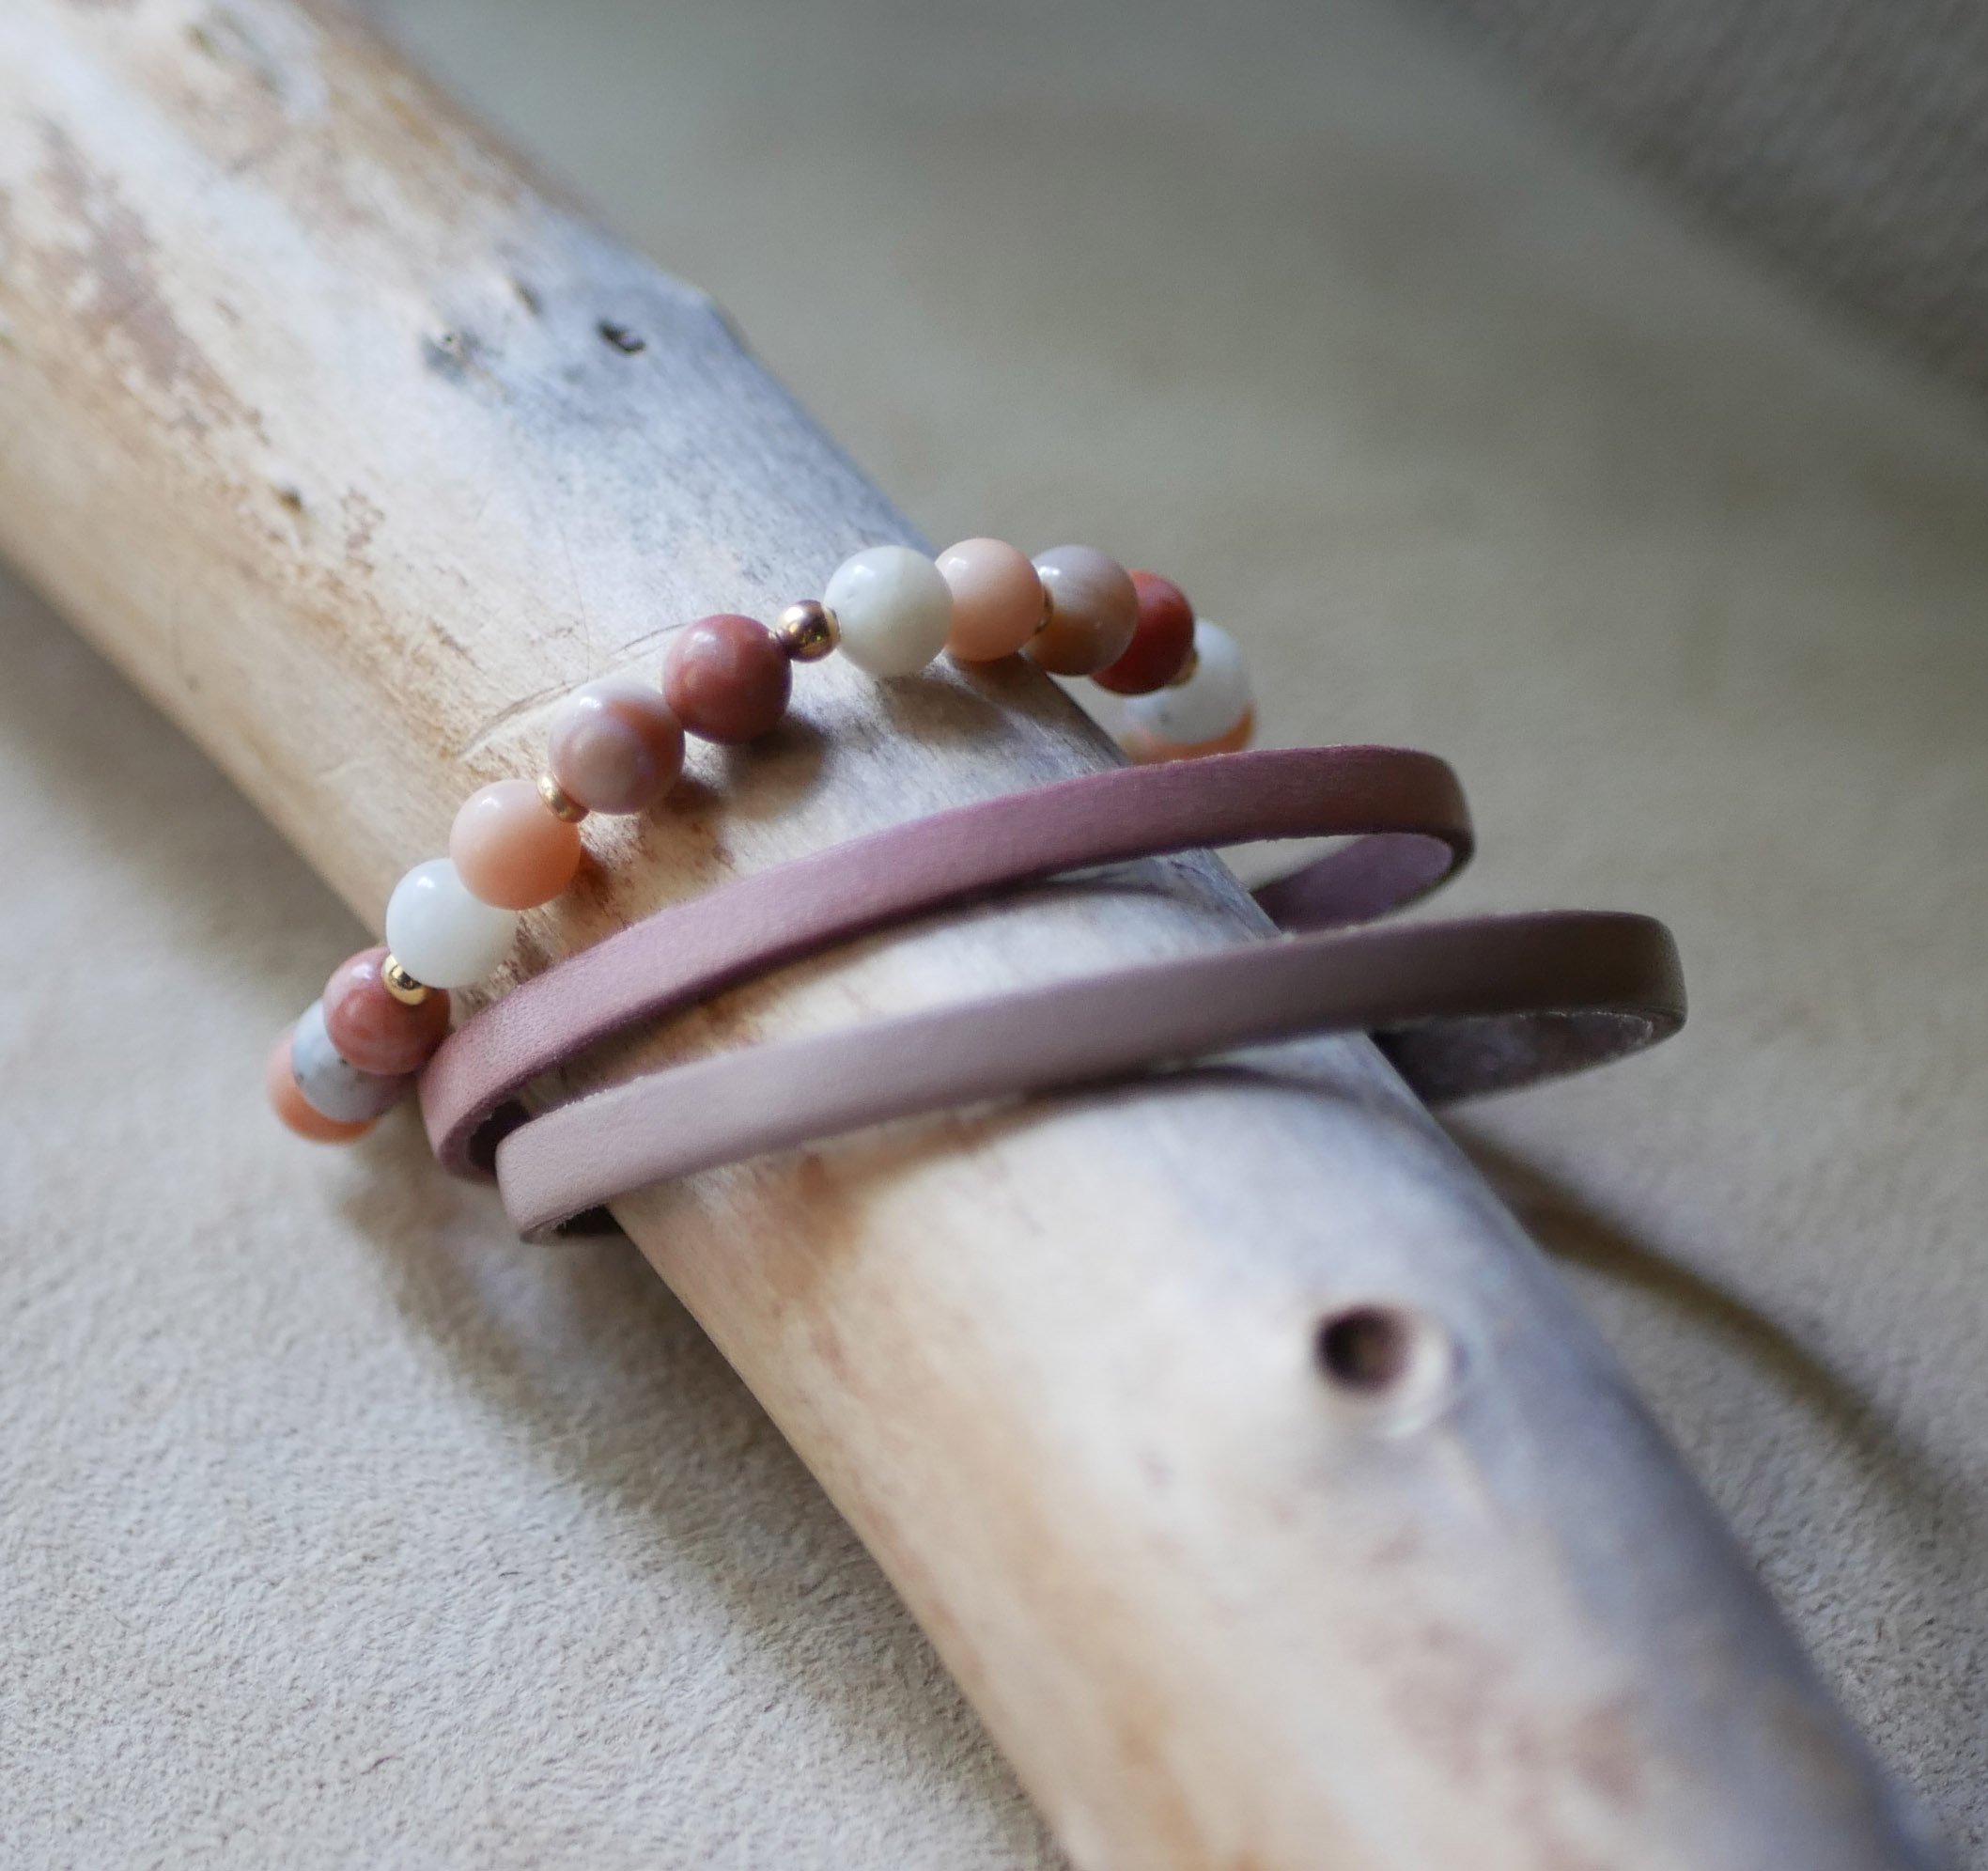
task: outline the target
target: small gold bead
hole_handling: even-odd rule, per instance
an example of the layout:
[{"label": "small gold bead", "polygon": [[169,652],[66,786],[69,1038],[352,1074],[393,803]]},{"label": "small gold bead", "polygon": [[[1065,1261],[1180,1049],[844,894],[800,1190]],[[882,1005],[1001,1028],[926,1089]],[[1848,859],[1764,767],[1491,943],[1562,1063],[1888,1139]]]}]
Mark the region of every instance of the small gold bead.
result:
[{"label": "small gold bead", "polygon": [[554,818],[568,823],[577,823],[588,817],[588,809],[570,799],[562,789],[550,772],[540,774],[536,782],[536,789],[542,802]]},{"label": "small gold bead", "polygon": [[1054,613],[1054,597],[1050,585],[1045,581],[1042,585],[1042,601],[1041,612],[1034,634],[1039,635],[1048,629]]},{"label": "small gold bead", "polygon": [[1197,672],[1199,661],[1198,649],[1190,648],[1188,658],[1181,669],[1165,686],[1169,688],[1178,688],[1187,684]]},{"label": "small gold bead", "polygon": [[396,1001],[409,1006],[419,1006],[428,998],[431,989],[414,978],[393,955],[389,953],[381,966],[381,978],[387,990]]},{"label": "small gold bead", "polygon": [[816,600],[803,600],[788,605],[775,621],[774,635],[790,660],[805,663],[820,660],[832,652],[839,645],[839,628],[834,613]]}]

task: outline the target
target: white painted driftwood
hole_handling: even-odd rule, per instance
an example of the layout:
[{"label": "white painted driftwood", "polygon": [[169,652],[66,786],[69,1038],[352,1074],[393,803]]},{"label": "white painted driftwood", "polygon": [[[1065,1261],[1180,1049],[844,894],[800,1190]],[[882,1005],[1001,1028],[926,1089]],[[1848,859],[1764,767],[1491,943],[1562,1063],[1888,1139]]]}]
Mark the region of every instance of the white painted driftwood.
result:
[{"label": "white painted driftwood", "polygon": [[[1717,1523],[1539,1256],[1365,1044],[1334,1042],[1148,1086],[916,1127],[718,1176],[625,1204],[624,1224],[742,1373],[904,1593],[1081,1865],[1864,1868],[1920,1862],[1912,1833]],[[441,848],[454,803],[484,778],[532,770],[547,706],[579,679],[626,665],[653,671],[666,631],[703,611],[770,609],[814,590],[849,547],[908,530],[741,351],[709,304],[586,224],[346,19],[272,0],[9,0],[0,27],[0,546],[221,763],[374,928],[399,869]],[[878,687],[834,663],[800,672],[799,724],[769,749],[705,759],[669,809],[619,837],[590,828],[606,861],[567,909],[531,922],[527,966],[708,882],[935,806],[1099,765],[1109,751],[1047,682],[1020,670]],[[722,1000],[667,1042],[691,1052],[1205,943],[1251,926],[1254,912],[1215,865],[1145,865],[1119,891],[1058,891],[882,942]],[[1392,1383],[1320,1359],[1320,1321],[1379,1307],[1415,1351]]]}]

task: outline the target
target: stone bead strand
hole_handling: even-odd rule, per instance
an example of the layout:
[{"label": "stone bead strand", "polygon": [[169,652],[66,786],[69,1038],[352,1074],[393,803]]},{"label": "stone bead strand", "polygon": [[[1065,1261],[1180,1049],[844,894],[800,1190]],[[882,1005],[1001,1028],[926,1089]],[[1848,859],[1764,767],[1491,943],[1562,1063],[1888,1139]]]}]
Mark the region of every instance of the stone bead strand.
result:
[{"label": "stone bead strand", "polygon": [[269,1095],[278,1116],[297,1134],[320,1142],[359,1137],[404,1095],[449,1030],[449,992],[475,986],[500,968],[512,946],[520,915],[562,896],[585,861],[581,823],[592,814],[628,816],[649,810],[680,776],[687,735],[727,746],[757,741],[777,727],[791,702],[792,666],[840,651],[866,674],[885,679],[913,676],[944,651],[967,664],[1023,654],[1059,677],[1088,676],[1126,701],[1126,748],[1142,761],[1192,756],[1247,745],[1255,721],[1248,677],[1233,637],[1197,617],[1177,585],[1082,546],[1060,546],[1031,559],[1001,540],[971,538],[933,558],[897,544],[867,548],[846,558],[827,582],[822,599],[791,604],[770,628],[740,614],[717,614],[690,624],[672,640],[658,689],[626,677],[592,682],[569,695],[551,725],[546,767],[535,781],[501,779],[470,795],[452,824],[447,854],[415,865],[394,888],[385,915],[386,943],[349,958],[270,1056]]}]

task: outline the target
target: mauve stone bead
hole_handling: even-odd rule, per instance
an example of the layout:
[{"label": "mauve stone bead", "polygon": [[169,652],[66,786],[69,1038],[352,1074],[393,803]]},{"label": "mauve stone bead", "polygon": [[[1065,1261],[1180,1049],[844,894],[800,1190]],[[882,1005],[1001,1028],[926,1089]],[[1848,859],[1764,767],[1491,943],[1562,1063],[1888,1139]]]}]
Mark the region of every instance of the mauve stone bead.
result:
[{"label": "mauve stone bead", "polygon": [[272,1110],[285,1126],[298,1135],[313,1142],[343,1142],[355,1139],[373,1128],[374,1119],[344,1123],[326,1117],[306,1100],[297,1084],[292,1064],[291,1045],[294,1029],[285,1029],[270,1054],[266,1073],[266,1090]]},{"label": "mauve stone bead", "polygon": [[389,951],[383,946],[376,946],[353,955],[332,974],[322,993],[323,1016],[330,1041],[341,1057],[362,1071],[385,1077],[413,1072],[425,1066],[448,1032],[450,1007],[446,990],[432,989],[422,1002],[412,1006],[396,998],[385,987],[381,972]]},{"label": "mauve stone bead", "polygon": [[1136,569],[1129,573],[1138,601],[1137,620],[1131,643],[1116,662],[1095,673],[1094,678],[1099,686],[1113,693],[1128,695],[1149,694],[1164,687],[1182,672],[1193,648],[1195,618],[1192,607],[1180,588],[1166,578]]},{"label": "mauve stone bead", "polygon": [[554,817],[531,782],[512,778],[485,786],[464,802],[452,825],[448,854],[463,885],[478,901],[503,910],[522,911],[549,902],[563,893],[577,870],[583,848],[577,824]]},{"label": "mauve stone bead", "polygon": [[959,542],[942,553],[936,563],[952,594],[952,621],[945,647],[956,661],[971,663],[998,660],[1020,650],[1044,625],[1045,590],[1032,562],[1014,546],[992,538],[977,538]]},{"label": "mauve stone bead", "polygon": [[578,689],[560,711],[549,737],[549,772],[561,791],[576,804],[594,812],[624,815],[644,812],[669,788],[682,771],[685,730],[658,690],[629,678],[608,678]]},{"label": "mauve stone bead", "polygon": [[780,723],[787,706],[791,684],[790,661],[773,633],[753,618],[735,614],[720,614],[701,619],[681,631],[666,653],[661,689],[665,702],[688,732],[705,740],[730,745],[749,741],[767,734]]},{"label": "mauve stone bead", "polygon": [[1065,545],[1038,555],[1033,564],[1049,600],[1049,622],[1026,647],[1025,653],[1046,670],[1064,676],[1088,676],[1115,663],[1132,640],[1138,618],[1138,598],[1129,574],[1116,561],[1090,548]]}]

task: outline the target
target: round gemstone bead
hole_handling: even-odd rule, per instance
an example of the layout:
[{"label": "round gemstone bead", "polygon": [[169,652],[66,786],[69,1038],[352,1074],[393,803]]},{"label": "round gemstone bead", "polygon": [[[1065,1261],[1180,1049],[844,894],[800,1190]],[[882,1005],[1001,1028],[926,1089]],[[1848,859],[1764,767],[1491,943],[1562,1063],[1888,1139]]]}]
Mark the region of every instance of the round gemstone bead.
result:
[{"label": "round gemstone bead", "polygon": [[862,551],[846,559],[830,579],[822,600],[837,618],[843,654],[871,676],[881,678],[909,676],[925,667],[946,646],[953,620],[953,596],[947,581],[930,557],[899,545],[881,545]]},{"label": "round gemstone bead", "polygon": [[1168,579],[1137,569],[1129,573],[1137,600],[1137,620],[1130,645],[1115,662],[1095,673],[1094,679],[1105,690],[1126,695],[1149,694],[1170,684],[1187,665],[1193,649],[1195,613],[1183,592]]},{"label": "round gemstone bead", "polygon": [[662,698],[689,733],[724,745],[741,743],[764,736],[778,725],[787,707],[792,680],[789,658],[774,634],[756,620],[738,614],[718,614],[694,622],[679,632],[665,656]]},{"label": "round gemstone bead", "polygon": [[396,1104],[413,1083],[410,1074],[380,1075],[363,1071],[341,1055],[330,1038],[322,1000],[313,1003],[290,1032],[290,1061],[293,1079],[303,1099],[323,1117],[338,1123],[370,1123]]},{"label": "round gemstone bead", "polygon": [[342,1123],[326,1117],[306,1100],[297,1083],[292,1065],[293,1027],[281,1034],[269,1057],[266,1074],[266,1090],[272,1110],[281,1121],[297,1135],[315,1142],[346,1142],[361,1136],[373,1127],[373,1119]]},{"label": "round gemstone bead", "polygon": [[1179,743],[1157,739],[1135,724],[1126,726],[1120,744],[1137,764],[1153,764],[1243,751],[1252,743],[1255,727],[1255,712],[1252,706],[1227,733],[1198,743]]},{"label": "round gemstone bead", "polygon": [[449,853],[462,884],[481,902],[508,912],[534,908],[556,898],[571,881],[581,861],[583,845],[576,823],[554,816],[533,783],[514,778],[488,785],[470,796],[459,809],[450,832]]},{"label": "round gemstone bead", "polygon": [[[517,912],[482,902],[468,890],[451,860],[440,857],[414,866],[397,883],[388,904],[385,921],[387,945],[411,976],[433,988],[454,989],[470,987],[490,974],[506,957],[517,930]],[[535,799],[535,808],[551,819]]]},{"label": "round gemstone bead", "polygon": [[446,992],[437,990],[413,1006],[398,999],[386,988],[381,973],[389,951],[381,945],[354,954],[331,975],[322,997],[325,1027],[333,1046],[340,1056],[364,1072],[392,1077],[416,1071],[427,1063],[449,1030],[449,1001]]},{"label": "round gemstone bead", "polygon": [[1033,563],[1014,546],[992,538],[977,538],[958,542],[940,554],[936,564],[952,595],[952,621],[946,647],[956,660],[970,663],[998,660],[1018,651],[1043,627],[1046,612],[1045,590]]},{"label": "round gemstone bead", "polygon": [[656,689],[622,677],[595,682],[574,692],[556,716],[549,737],[549,771],[559,790],[587,811],[621,815],[644,812],[667,791],[681,772],[685,737],[681,723]]},{"label": "round gemstone bead", "polygon": [[1127,742],[1149,743],[1174,753],[1233,751],[1227,744],[1241,731],[1246,741],[1253,717],[1252,694],[1248,673],[1235,639],[1219,626],[1202,620],[1195,625],[1192,672],[1181,682],[1126,701],[1126,715],[1132,731]]},{"label": "round gemstone bead", "polygon": [[1138,621],[1138,598],[1129,574],[1116,561],[1090,548],[1065,545],[1038,555],[1033,564],[1049,601],[1049,620],[1027,646],[1026,653],[1045,669],[1063,676],[1089,676],[1115,663],[1131,643]]}]

